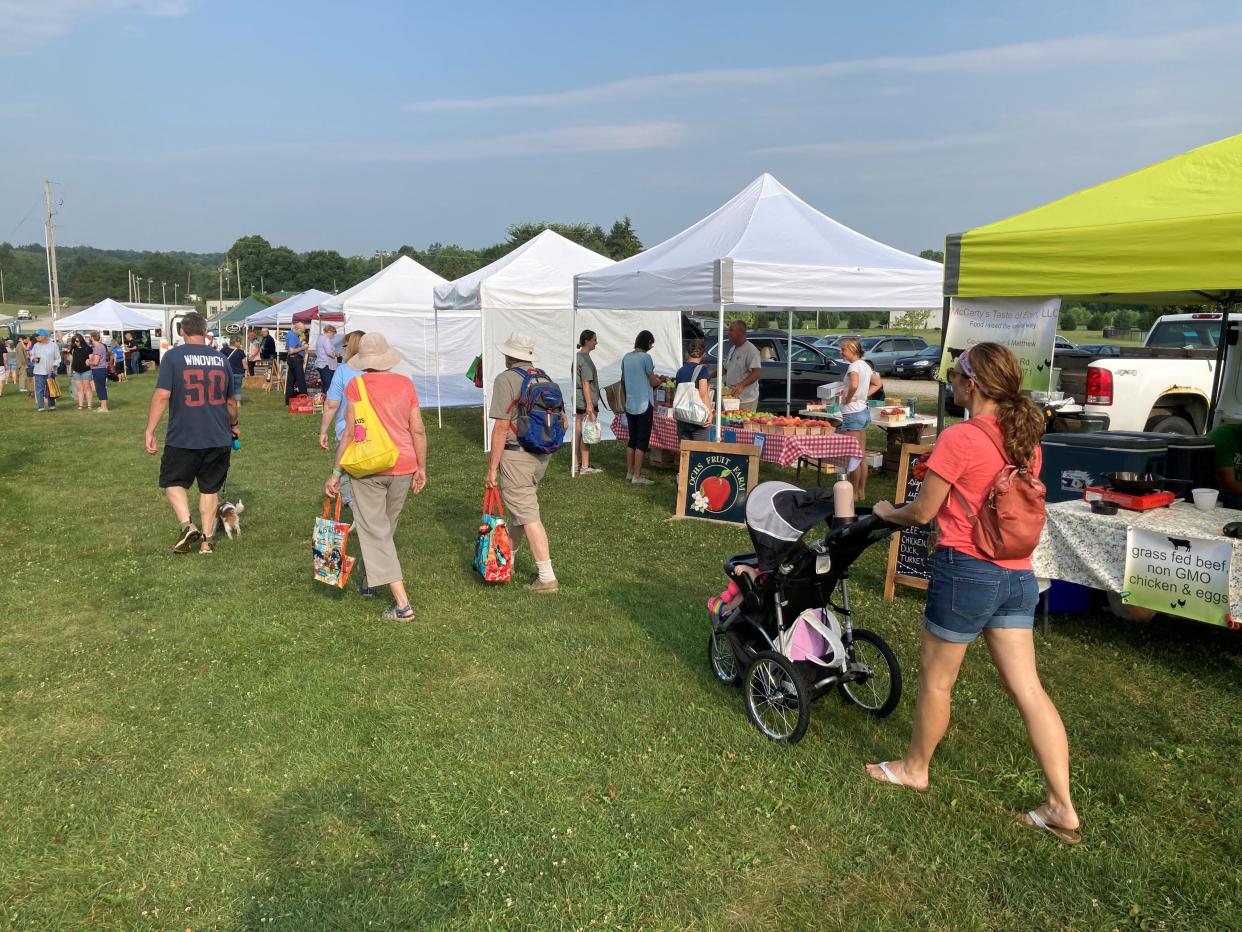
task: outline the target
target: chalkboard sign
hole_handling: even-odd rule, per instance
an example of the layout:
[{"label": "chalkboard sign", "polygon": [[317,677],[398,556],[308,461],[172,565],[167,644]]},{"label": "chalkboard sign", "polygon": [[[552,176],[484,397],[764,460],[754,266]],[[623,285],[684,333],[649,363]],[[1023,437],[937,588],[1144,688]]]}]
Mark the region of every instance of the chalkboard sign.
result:
[{"label": "chalkboard sign", "polygon": [[674,518],[691,518],[744,525],[746,498],[758,479],[760,448],[756,445],[685,440],[681,442],[677,500]]},{"label": "chalkboard sign", "polygon": [[[883,598],[888,601],[894,598],[896,583],[926,590],[930,581],[935,535],[934,526],[904,528],[891,537]],[[902,444],[897,478],[896,505],[914,500],[922,486],[922,472],[913,467],[917,458],[932,451],[931,444]]]}]

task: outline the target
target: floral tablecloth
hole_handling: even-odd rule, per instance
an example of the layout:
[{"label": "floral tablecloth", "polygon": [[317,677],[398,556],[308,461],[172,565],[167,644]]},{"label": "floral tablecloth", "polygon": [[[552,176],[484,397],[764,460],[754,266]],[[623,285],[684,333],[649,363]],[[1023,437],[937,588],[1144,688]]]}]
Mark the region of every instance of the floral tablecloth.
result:
[{"label": "floral tablecloth", "polygon": [[[754,431],[727,428],[722,433],[735,435],[737,443],[746,444],[761,443],[763,447],[761,460],[787,467],[796,464],[800,457],[839,461],[835,464],[847,471],[855,469],[861,460],[861,447],[854,437],[838,434],[811,436],[787,436],[764,434]],[[675,419],[657,413],[654,417],[651,442],[653,447],[670,450],[678,450],[680,445]],[[629,434],[624,418],[617,415],[612,424],[612,429],[618,440],[628,440]],[[763,439],[756,441],[757,435]]]},{"label": "floral tablecloth", "polygon": [[1192,504],[1179,501],[1168,507],[1141,512],[1121,510],[1115,515],[1096,515],[1086,501],[1069,501],[1047,505],[1047,521],[1040,542],[1032,557],[1034,572],[1039,577],[1067,581],[1103,590],[1122,592],[1128,528],[1133,526],[1175,536],[1229,541],[1233,546],[1229,583],[1231,611],[1234,616],[1242,618],[1242,542],[1223,537],[1220,532],[1225,523],[1242,520],[1242,511],[1220,508],[1206,512],[1200,511]]}]

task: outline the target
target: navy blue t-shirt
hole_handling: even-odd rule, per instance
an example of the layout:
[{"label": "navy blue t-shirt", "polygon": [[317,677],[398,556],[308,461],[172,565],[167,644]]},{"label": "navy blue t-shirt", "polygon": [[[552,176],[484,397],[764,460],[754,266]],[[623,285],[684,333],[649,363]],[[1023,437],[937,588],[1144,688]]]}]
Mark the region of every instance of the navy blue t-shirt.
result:
[{"label": "navy blue t-shirt", "polygon": [[245,355],[240,348],[231,348],[230,350],[224,351],[232,372],[236,374],[244,374],[244,369]]},{"label": "navy blue t-shirt", "polygon": [[690,382],[693,377],[695,370],[701,368],[699,375],[699,380],[710,378],[711,368],[708,364],[698,363],[687,362],[677,372],[675,378],[675,382],[679,384]]},{"label": "navy blue t-shirt", "polygon": [[171,392],[166,439],[166,445],[187,449],[203,449],[229,447],[232,441],[228,400],[232,393],[232,377],[227,361],[221,353],[206,345],[188,343],[172,348],[164,354],[159,365],[157,387]]}]

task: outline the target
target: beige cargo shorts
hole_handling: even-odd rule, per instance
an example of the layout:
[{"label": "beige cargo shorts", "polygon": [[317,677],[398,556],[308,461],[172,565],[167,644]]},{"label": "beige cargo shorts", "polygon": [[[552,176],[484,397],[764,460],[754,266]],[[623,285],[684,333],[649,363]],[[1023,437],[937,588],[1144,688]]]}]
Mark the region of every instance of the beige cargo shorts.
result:
[{"label": "beige cargo shorts", "polygon": [[506,449],[503,453],[498,470],[498,482],[507,523],[514,526],[540,522],[540,509],[537,493],[537,487],[547,468],[550,457],[521,450]]}]

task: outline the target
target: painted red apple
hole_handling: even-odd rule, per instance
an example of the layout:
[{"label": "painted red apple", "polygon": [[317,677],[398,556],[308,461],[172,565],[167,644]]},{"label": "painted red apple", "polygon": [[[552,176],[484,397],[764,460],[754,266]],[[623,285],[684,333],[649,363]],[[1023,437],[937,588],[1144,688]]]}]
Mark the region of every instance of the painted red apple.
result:
[{"label": "painted red apple", "polygon": [[727,480],[720,476],[712,476],[703,480],[700,484],[700,489],[707,499],[709,510],[715,512],[722,510],[731,493],[731,487]]}]

